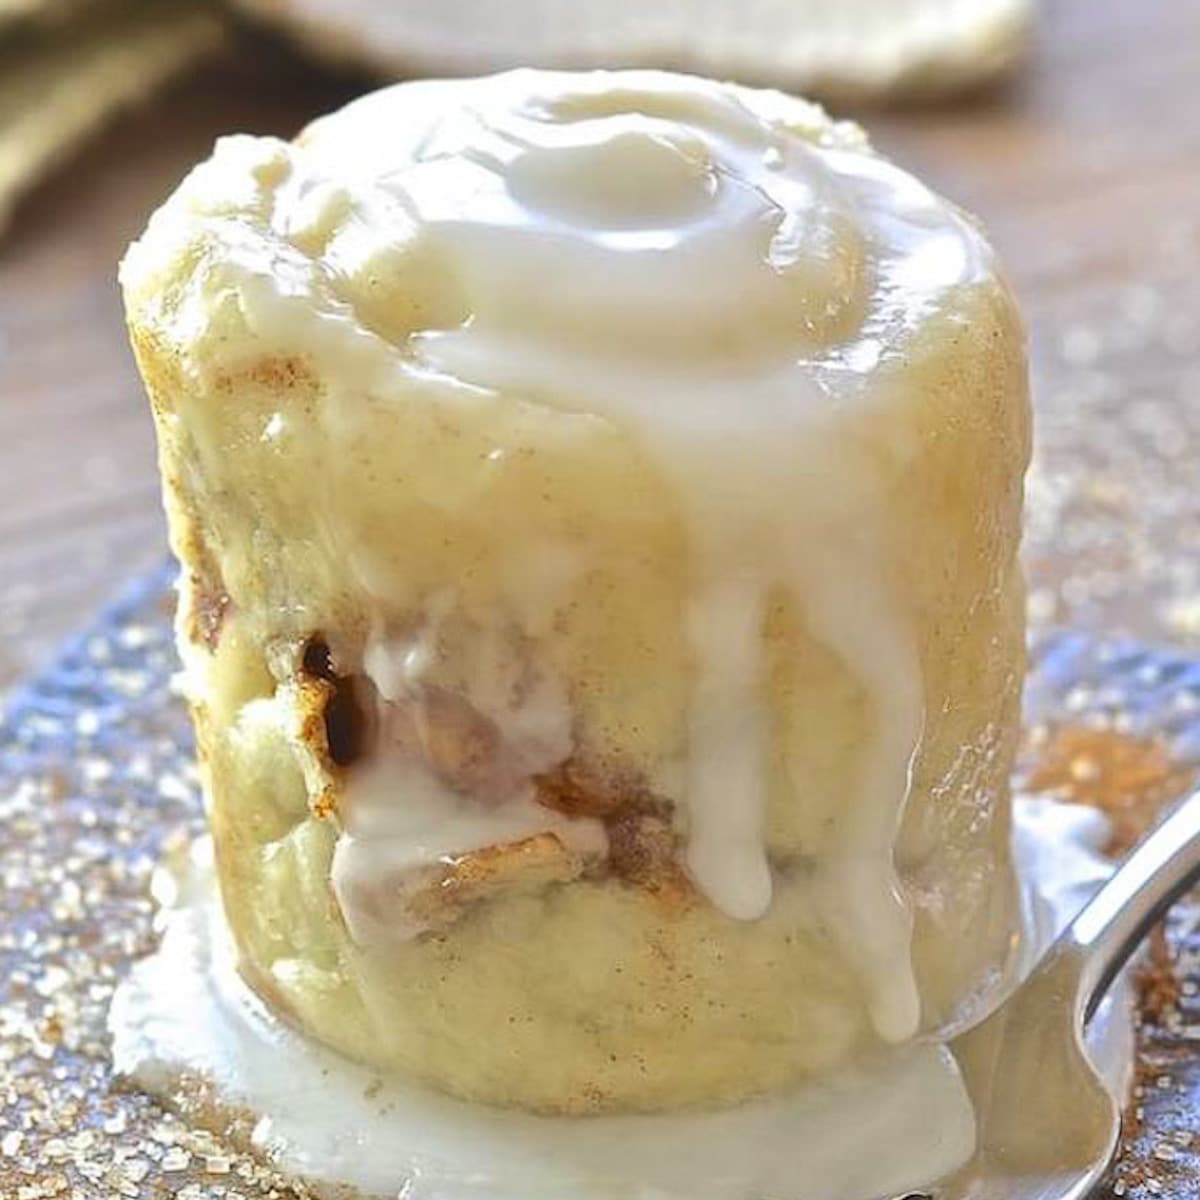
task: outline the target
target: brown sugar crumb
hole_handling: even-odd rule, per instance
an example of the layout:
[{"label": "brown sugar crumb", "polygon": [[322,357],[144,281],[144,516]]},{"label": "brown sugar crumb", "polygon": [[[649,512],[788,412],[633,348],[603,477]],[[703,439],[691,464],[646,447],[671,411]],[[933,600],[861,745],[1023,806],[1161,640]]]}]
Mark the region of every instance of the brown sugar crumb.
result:
[{"label": "brown sugar crumb", "polygon": [[1020,783],[1026,791],[1050,793],[1067,802],[1091,805],[1106,813],[1114,827],[1106,852],[1118,856],[1133,846],[1155,819],[1164,803],[1184,793],[1197,780],[1196,767],[1176,762],[1161,738],[1136,737],[1107,728],[1065,725],[1034,735],[1026,749],[1030,762]]},{"label": "brown sugar crumb", "polygon": [[1163,926],[1159,925],[1151,933],[1148,942],[1146,959],[1137,972],[1135,979],[1139,1000],[1139,1009],[1146,1018],[1161,1026],[1176,1009],[1180,998],[1180,985],[1172,955]]},{"label": "brown sugar crumb", "polygon": [[605,819],[615,814],[629,802],[631,796],[638,796],[644,793],[644,789],[629,785],[631,781],[601,770],[582,757],[575,756],[560,765],[552,772],[535,779],[538,801],[544,806],[569,817],[586,817]]},{"label": "brown sugar crumb", "polygon": [[677,839],[670,819],[669,806],[663,804],[654,809],[629,808],[616,814],[606,822],[610,851],[610,869],[617,877],[654,894],[662,900],[684,906],[695,900],[695,890],[679,862]]},{"label": "brown sugar crumb", "polygon": [[299,383],[311,384],[313,380],[312,372],[305,363],[293,357],[276,357],[268,356],[257,360],[247,374],[253,381],[274,390],[290,390]]},{"label": "brown sugar crumb", "polygon": [[337,793],[334,788],[325,788],[315,799],[310,802],[310,809],[314,817],[320,820],[328,820],[338,813]]},{"label": "brown sugar crumb", "polygon": [[675,840],[669,816],[631,807],[612,816],[607,823],[611,865],[614,873],[630,882],[642,885],[655,885],[674,867]]},{"label": "brown sugar crumb", "polygon": [[224,372],[216,375],[213,380],[213,388],[218,392],[233,393],[241,383],[249,382],[274,392],[288,392],[298,387],[313,388],[316,382],[312,369],[303,359],[294,356],[266,355],[258,358],[248,366],[235,372]]},{"label": "brown sugar crumb", "polygon": [[625,774],[608,774],[580,759],[573,757],[553,772],[536,780],[539,803],[569,817],[590,817],[604,822],[609,841],[608,868],[612,875],[669,901],[688,902],[694,898],[694,889],[678,862],[678,841],[673,827],[671,803],[652,794]]}]

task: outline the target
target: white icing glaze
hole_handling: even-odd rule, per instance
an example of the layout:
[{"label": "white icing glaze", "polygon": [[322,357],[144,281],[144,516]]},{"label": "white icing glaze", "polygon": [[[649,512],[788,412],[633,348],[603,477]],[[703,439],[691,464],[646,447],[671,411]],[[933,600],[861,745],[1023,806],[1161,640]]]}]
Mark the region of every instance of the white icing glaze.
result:
[{"label": "white icing glaze", "polygon": [[[689,537],[691,594],[685,619],[695,666],[682,800],[689,870],[700,889],[729,916],[752,920],[770,905],[772,882],[765,844],[768,728],[762,623],[768,594],[790,593],[815,634],[847,663],[867,695],[872,724],[858,789],[815,872],[814,895],[846,957],[860,971],[878,1032],[894,1042],[913,1035],[920,1015],[909,950],[911,918],[892,858],[923,718],[923,691],[907,616],[891,602],[881,467],[848,431],[888,402],[888,369],[902,361],[909,336],[955,287],[993,274],[989,250],[973,226],[911,177],[870,153],[857,134],[789,97],[654,72],[577,75],[517,72],[479,81],[414,83],[372,94],[312,126],[297,145],[232,138],[183,186],[184,203],[214,214],[256,188],[273,191],[267,247],[231,235],[220,264],[246,320],[264,336],[300,340],[350,398],[398,374],[434,375],[462,386],[504,392],[609,420],[632,436],[668,481]],[[134,246],[122,270],[127,288],[146,287],[155,263]],[[384,279],[389,304],[372,299]]]},{"label": "white icing glaze", "polygon": [[796,558],[796,577],[802,581],[805,609],[815,634],[844,659],[867,690],[875,709],[876,732],[862,762],[862,802],[848,807],[843,835],[846,854],[819,864],[814,877],[814,900],[858,972],[868,982],[873,1021],[882,1038],[897,1042],[912,1034],[920,1018],[920,1002],[909,961],[912,921],[891,856],[910,781],[911,762],[920,738],[923,715],[920,668],[914,643],[903,617],[891,604],[876,575],[869,543],[854,554],[842,546],[836,564],[807,546],[805,556]]},{"label": "white icing glaze", "polygon": [[[170,907],[164,945],[120,986],[110,1016],[116,1067],[155,1094],[176,1095],[182,1073],[209,1079],[221,1104],[258,1115],[252,1141],[286,1170],[328,1186],[331,1197],[346,1183],[370,1196],[433,1200],[747,1200],[767,1194],[793,1200],[802,1181],[804,1200],[858,1200],[923,1188],[967,1161],[974,1146],[974,1119],[956,1065],[944,1046],[921,1042],[899,1047],[832,1080],[719,1112],[645,1116],[550,1118],[466,1104],[393,1079],[383,1080],[284,1027],[236,975],[202,842],[184,870],[158,872],[156,894]],[[1096,849],[1105,839],[1106,821],[1093,810],[1023,799],[1017,803],[1016,846],[1025,890],[1028,943],[1025,972],[1109,871]],[[1130,990],[1125,983],[1109,998],[1088,1031],[1089,1046],[1117,1098],[1127,1095],[1133,1055]]]}]

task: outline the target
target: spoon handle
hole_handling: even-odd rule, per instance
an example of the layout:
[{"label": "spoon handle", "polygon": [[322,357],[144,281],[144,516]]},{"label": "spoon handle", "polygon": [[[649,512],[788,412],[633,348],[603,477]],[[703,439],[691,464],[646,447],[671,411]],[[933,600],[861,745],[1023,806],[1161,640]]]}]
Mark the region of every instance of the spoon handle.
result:
[{"label": "spoon handle", "polygon": [[1079,996],[1084,1024],[1090,1019],[1114,979],[1152,927],[1178,898],[1200,880],[1200,790],[1186,797],[1140,842],[1066,930],[1060,940],[1061,949],[1081,963]]}]

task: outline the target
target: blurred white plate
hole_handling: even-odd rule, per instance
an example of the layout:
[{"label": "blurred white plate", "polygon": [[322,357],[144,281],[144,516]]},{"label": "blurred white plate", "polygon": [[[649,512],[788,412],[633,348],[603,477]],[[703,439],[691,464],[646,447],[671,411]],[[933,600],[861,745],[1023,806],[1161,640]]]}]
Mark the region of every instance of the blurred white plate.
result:
[{"label": "blurred white plate", "polygon": [[246,11],[289,30],[304,47],[324,57],[358,62],[389,76],[480,73],[521,65],[568,67],[653,65],[741,79],[839,99],[941,94],[986,81],[1006,71],[1020,57],[1030,30],[1032,0],[356,0],[236,0]]}]

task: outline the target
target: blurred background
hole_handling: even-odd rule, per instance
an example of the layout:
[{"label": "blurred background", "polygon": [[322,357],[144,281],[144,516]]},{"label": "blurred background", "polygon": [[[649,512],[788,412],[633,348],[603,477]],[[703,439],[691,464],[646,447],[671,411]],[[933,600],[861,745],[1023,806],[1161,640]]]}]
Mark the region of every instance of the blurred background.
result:
[{"label": "blurred background", "polygon": [[1033,622],[1128,632],[1156,641],[1200,645],[1200,2],[1190,0],[882,0],[662,0],[651,14],[618,0],[243,0],[235,8],[186,0],[0,0],[0,692],[30,671],[134,575],[162,561],[166,552],[150,421],[124,334],[114,266],[151,211],[224,131],[293,134],[305,121],[384,79],[532,62],[676,65],[807,92],[866,124],[880,148],[984,219],[1010,272],[1030,325],[1038,426],[1026,548]]}]

